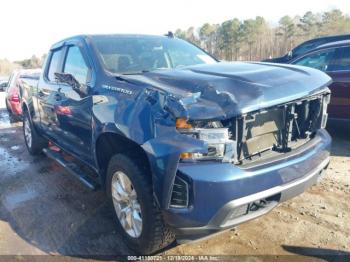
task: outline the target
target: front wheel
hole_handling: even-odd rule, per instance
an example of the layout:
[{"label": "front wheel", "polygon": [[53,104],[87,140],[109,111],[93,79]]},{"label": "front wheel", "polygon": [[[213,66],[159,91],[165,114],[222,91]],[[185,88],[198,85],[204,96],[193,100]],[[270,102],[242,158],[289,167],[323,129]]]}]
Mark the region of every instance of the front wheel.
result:
[{"label": "front wheel", "polygon": [[126,156],[121,154],[118,154],[111,158],[108,168],[107,175],[107,193],[110,199],[110,203],[114,212],[118,232],[121,234],[126,245],[137,252],[143,254],[151,254],[167,246],[176,239],[172,231],[164,222],[160,211],[154,200],[151,180],[147,170],[140,168],[140,164]]},{"label": "front wheel", "polygon": [[48,143],[45,139],[38,134],[33,125],[30,118],[29,114],[26,110],[23,114],[23,130],[25,143],[28,150],[31,155],[37,155],[41,153],[43,148],[47,147]]}]

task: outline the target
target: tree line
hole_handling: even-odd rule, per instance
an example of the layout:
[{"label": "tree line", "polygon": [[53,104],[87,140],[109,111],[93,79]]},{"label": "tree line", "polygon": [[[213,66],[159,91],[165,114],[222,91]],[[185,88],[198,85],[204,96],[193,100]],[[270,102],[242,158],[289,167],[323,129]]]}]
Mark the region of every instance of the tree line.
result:
[{"label": "tree line", "polygon": [[228,61],[239,60],[253,60],[257,61],[283,55],[297,45],[307,40],[318,37],[329,35],[333,35],[350,33],[350,16],[337,9],[321,13],[314,13],[310,11],[306,12],[303,16],[298,16],[292,17],[287,15],[282,17],[275,26],[269,24],[264,17],[258,16],[254,19],[240,20],[236,18],[231,19],[219,24],[204,23],[200,28],[191,27],[186,30],[177,29],[175,35],[180,38],[187,40],[201,47],[219,59]]},{"label": "tree line", "polygon": [[[204,23],[200,28],[191,27],[186,30],[177,29],[175,35],[180,38],[187,40],[201,47],[219,59],[228,61],[241,60],[253,60],[258,61],[264,59],[283,55],[300,43],[313,38],[329,35],[333,35],[350,33],[350,16],[337,9],[321,13],[306,12],[303,16],[291,17],[287,15],[282,17],[279,21],[277,25],[272,25],[263,17],[259,16],[254,19],[240,20],[236,18],[231,19],[219,24]],[[0,59],[0,76],[9,76],[14,69],[23,68],[36,68],[41,67],[46,56],[38,57],[34,55],[30,58],[15,62],[11,62],[6,59]]]},{"label": "tree line", "polygon": [[31,58],[12,62],[6,59],[0,59],[0,76],[8,76],[16,69],[26,69],[41,68],[44,61],[45,61],[46,55],[44,55],[40,57],[33,55]]}]

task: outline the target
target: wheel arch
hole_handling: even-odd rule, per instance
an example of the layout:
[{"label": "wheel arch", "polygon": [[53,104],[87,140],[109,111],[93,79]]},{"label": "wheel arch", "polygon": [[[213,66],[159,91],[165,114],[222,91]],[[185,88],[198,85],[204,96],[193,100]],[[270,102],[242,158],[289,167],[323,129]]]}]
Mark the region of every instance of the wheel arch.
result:
[{"label": "wheel arch", "polygon": [[22,107],[21,105],[23,113],[26,111],[30,113],[29,108],[26,102],[24,101],[22,101]]},{"label": "wheel arch", "polygon": [[142,147],[138,144],[130,139],[117,133],[113,132],[105,132],[100,134],[96,140],[95,147],[95,157],[97,165],[99,170],[101,182],[102,186],[105,186],[106,174],[109,162],[111,157],[119,153],[125,154],[132,159],[138,162],[141,166],[146,172],[145,172],[152,180],[152,176],[150,163],[146,153]]},{"label": "wheel arch", "polygon": [[27,100],[21,99],[21,102],[22,114],[24,114],[24,112],[28,112],[30,117],[30,120],[33,121],[33,118],[35,115],[34,109],[32,104],[30,104]]}]

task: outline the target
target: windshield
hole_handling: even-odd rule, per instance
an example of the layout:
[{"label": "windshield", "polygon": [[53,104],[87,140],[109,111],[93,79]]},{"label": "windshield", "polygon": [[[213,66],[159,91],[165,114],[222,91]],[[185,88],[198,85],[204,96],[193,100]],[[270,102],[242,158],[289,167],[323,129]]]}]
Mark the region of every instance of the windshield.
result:
[{"label": "windshield", "polygon": [[217,61],[200,49],[189,43],[180,39],[163,37],[156,37],[148,36],[144,37],[134,36],[93,36],[92,41],[96,48],[101,58],[104,68],[113,73],[124,74],[142,73],[159,69],[166,69],[179,68],[192,65],[216,63]]}]

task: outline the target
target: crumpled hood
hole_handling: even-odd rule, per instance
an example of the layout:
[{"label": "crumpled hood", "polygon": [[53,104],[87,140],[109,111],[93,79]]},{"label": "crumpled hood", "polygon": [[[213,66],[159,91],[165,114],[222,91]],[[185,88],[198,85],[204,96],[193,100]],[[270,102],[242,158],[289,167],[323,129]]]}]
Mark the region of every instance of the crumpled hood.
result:
[{"label": "crumpled hood", "polygon": [[331,78],[321,71],[310,68],[299,66],[252,62],[235,62],[233,63],[220,63],[208,65],[200,65],[171,70],[160,70],[143,74],[137,77],[138,80],[173,95],[167,103],[168,110],[178,117],[183,116],[192,119],[211,119],[218,118],[222,119],[238,115],[243,113],[284,103],[317,93],[326,89],[331,82]]}]

